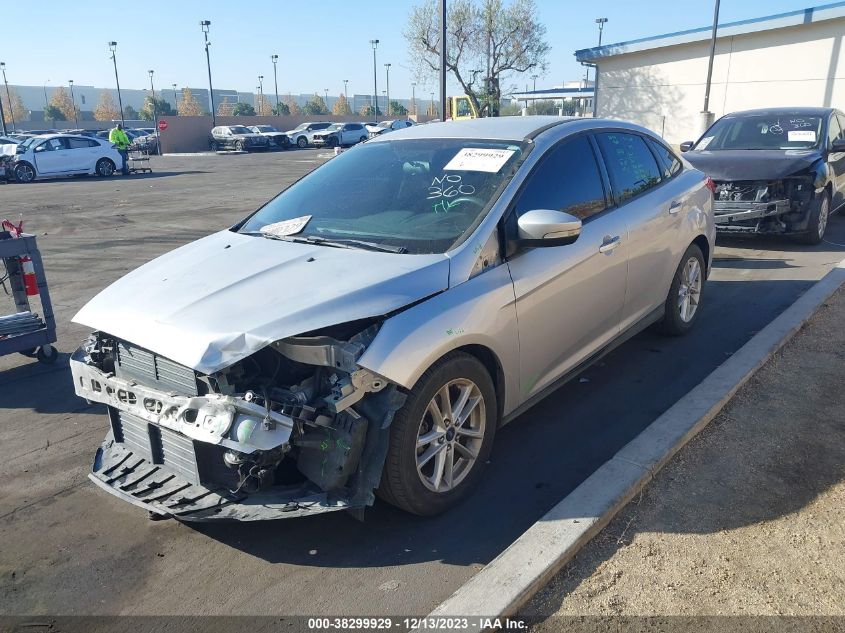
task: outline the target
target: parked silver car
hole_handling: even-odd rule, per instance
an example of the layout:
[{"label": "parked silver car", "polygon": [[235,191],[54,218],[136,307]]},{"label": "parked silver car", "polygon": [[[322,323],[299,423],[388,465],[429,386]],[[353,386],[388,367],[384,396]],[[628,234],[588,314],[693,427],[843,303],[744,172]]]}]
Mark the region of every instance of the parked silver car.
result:
[{"label": "parked silver car", "polygon": [[291,144],[294,144],[301,149],[307,148],[308,146],[313,144],[313,137],[315,133],[326,129],[333,125],[333,122],[306,122],[301,124],[292,130],[286,132],[290,140]]},{"label": "parked silver car", "polygon": [[615,121],[545,117],[508,117],[410,127],[354,147],[315,170],[238,224],[154,260],[105,289],[77,314],[74,321],[96,330],[70,360],[77,395],[107,405],[111,430],[95,456],[91,479],[106,490],[153,513],[188,521],[283,518],[344,509],[361,511],[376,495],[410,512],[429,516],[459,503],[483,475],[497,430],[620,342],[653,323],[676,336],[695,324],[715,242],[712,183],[646,129]]}]

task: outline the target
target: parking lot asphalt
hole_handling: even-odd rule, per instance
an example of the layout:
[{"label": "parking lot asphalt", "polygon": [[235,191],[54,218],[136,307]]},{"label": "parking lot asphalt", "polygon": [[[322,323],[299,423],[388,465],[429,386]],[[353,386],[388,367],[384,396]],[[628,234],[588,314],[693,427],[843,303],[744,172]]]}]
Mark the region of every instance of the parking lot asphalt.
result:
[{"label": "parking lot asphalt", "polygon": [[[814,248],[776,239],[720,240],[696,330],[686,338],[666,339],[647,330],[499,432],[485,480],[464,505],[434,519],[409,516],[379,501],[361,523],[344,513],[266,523],[198,525],[148,521],[144,512],[97,489],[86,478],[91,457],[106,431],[104,411],[75,397],[66,358],[87,332],[69,321],[78,308],[110,282],[161,253],[233,223],[291,181],[323,162],[327,154],[308,150],[263,155],[154,157],[152,174],[110,179],[84,178],[0,186],[0,217],[24,218],[26,228],[38,235],[59,325],[59,349],[66,354],[55,366],[44,366],[22,356],[0,357],[0,614],[250,614],[285,615],[426,614],[511,543],[525,529],[790,304],[841,259],[845,250],[845,217],[832,217],[826,243]],[[0,292],[0,315],[11,307]]]}]

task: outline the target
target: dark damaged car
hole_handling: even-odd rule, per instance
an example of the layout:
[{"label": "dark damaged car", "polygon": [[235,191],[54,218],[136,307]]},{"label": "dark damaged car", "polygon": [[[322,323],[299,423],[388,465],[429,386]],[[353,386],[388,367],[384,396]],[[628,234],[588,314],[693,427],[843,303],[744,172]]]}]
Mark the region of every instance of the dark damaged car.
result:
[{"label": "dark damaged car", "polygon": [[716,186],[714,206],[717,230],[724,233],[794,235],[807,244],[817,244],[823,240],[830,214],[845,204],[845,116],[833,108],[778,108],[731,113],[716,121],[697,142],[682,143],[681,149],[689,162],[712,178]]}]

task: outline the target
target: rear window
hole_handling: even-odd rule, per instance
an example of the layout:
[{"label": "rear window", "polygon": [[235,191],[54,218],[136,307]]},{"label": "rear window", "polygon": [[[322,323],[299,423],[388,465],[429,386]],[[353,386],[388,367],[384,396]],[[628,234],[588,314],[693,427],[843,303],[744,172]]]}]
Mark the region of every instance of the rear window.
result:
[{"label": "rear window", "polygon": [[680,161],[671,150],[661,143],[653,139],[648,138],[648,142],[658,159],[662,172],[663,178],[669,178],[681,171],[682,166]]},{"label": "rear window", "polygon": [[614,192],[620,204],[637,195],[657,185],[661,179],[661,173],[653,155],[649,150],[643,138],[635,134],[612,132],[596,134],[596,138],[604,156]]}]

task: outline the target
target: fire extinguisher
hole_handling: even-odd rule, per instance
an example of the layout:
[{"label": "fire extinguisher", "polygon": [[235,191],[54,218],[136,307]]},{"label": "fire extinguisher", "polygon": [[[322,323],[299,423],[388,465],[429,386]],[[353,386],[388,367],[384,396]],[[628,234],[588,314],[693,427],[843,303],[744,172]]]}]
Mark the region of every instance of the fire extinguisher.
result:
[{"label": "fire extinguisher", "polygon": [[27,296],[38,296],[39,294],[34,266],[30,257],[25,255],[19,258],[19,260],[22,269],[25,289]]}]

